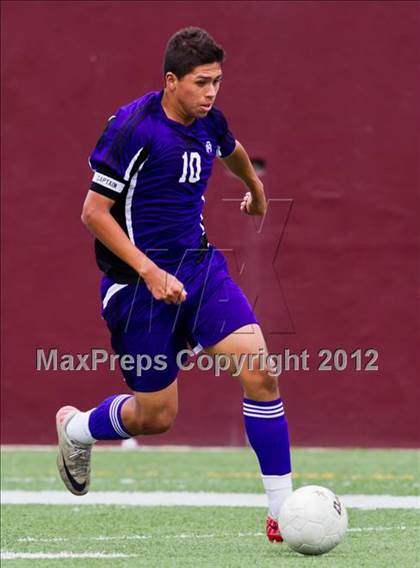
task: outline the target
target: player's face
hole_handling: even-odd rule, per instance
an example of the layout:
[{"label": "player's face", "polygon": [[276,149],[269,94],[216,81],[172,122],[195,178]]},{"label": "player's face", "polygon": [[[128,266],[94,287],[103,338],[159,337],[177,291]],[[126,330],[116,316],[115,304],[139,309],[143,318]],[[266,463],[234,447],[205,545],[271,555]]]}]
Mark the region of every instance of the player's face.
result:
[{"label": "player's face", "polygon": [[212,63],[195,67],[193,71],[184,76],[180,79],[176,79],[176,86],[174,94],[180,107],[186,115],[192,118],[202,118],[211,110],[218,92],[222,78],[222,70],[219,63]]}]

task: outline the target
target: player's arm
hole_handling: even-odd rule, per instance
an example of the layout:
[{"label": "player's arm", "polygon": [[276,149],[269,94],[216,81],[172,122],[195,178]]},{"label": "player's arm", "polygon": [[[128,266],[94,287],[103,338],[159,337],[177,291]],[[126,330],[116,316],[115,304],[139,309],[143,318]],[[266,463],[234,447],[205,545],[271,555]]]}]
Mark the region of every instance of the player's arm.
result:
[{"label": "player's arm", "polygon": [[132,243],[124,231],[111,214],[110,210],[115,201],[90,189],[84,203],[81,217],[82,221],[95,237],[101,241],[104,245],[136,271],[142,277],[153,296],[158,300],[163,300],[167,303],[180,303],[186,299],[186,292],[182,283],[173,276],[161,269],[138,248]]},{"label": "player's arm", "polygon": [[222,158],[222,162],[231,172],[245,183],[249,190],[245,195],[241,204],[241,210],[245,213],[252,215],[265,215],[267,207],[263,184],[257,175],[249,157],[245,149],[241,143],[236,140],[235,149],[226,157]]}]

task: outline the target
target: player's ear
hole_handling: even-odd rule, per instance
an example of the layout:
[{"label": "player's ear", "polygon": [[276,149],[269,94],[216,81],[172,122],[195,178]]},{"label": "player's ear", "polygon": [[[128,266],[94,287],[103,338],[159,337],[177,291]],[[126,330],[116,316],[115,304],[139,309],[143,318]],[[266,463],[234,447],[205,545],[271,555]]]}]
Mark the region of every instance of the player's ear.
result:
[{"label": "player's ear", "polygon": [[176,88],[177,78],[175,74],[171,72],[167,72],[165,76],[165,87],[169,89],[173,93]]}]

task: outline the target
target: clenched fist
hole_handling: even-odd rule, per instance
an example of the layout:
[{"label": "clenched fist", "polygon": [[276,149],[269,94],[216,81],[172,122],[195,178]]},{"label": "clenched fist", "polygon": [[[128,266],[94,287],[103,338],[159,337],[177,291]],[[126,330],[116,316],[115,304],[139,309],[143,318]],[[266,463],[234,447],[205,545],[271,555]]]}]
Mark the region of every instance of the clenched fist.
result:
[{"label": "clenched fist", "polygon": [[179,304],[186,300],[187,293],[182,282],[181,282],[173,275],[160,268],[155,263],[150,263],[146,270],[141,273],[141,275],[148,289],[156,300],[162,300],[168,304]]}]

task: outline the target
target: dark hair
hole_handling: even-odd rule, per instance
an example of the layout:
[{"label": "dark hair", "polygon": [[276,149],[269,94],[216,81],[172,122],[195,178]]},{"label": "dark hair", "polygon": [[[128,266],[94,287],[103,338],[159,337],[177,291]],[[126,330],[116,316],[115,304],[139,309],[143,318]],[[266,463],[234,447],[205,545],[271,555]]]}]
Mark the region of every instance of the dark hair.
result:
[{"label": "dark hair", "polygon": [[164,74],[171,72],[175,74],[178,79],[189,73],[197,66],[216,62],[221,64],[226,56],[224,51],[205,30],[197,27],[187,27],[176,32],[169,40],[165,51],[164,60]]}]

